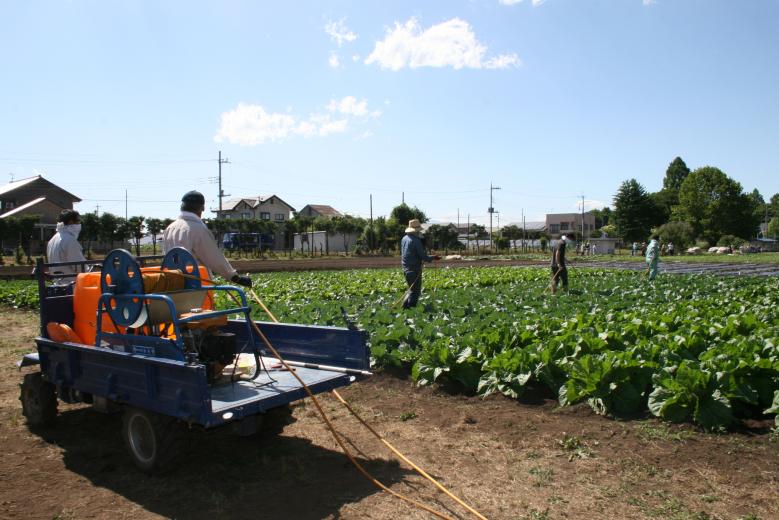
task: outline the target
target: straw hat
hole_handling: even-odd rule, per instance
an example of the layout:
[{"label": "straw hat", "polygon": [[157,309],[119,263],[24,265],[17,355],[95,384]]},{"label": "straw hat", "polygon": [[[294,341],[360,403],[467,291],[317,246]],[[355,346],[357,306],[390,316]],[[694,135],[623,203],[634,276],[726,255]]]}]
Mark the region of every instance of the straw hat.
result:
[{"label": "straw hat", "polygon": [[421,231],[422,229],[420,221],[417,219],[412,219],[411,221],[410,219],[408,226],[405,230],[405,233],[417,233]]}]

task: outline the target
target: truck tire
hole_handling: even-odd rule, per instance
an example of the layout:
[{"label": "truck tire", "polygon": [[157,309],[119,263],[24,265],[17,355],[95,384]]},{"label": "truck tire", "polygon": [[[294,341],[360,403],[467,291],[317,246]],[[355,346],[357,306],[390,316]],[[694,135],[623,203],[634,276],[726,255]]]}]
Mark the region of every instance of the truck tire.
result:
[{"label": "truck tire", "polygon": [[129,407],[125,411],[123,418],[122,433],[123,440],[134,463],[141,471],[148,473],[162,473],[170,469],[183,451],[183,437],[185,430],[182,423],[174,418],[135,408]]},{"label": "truck tire", "polygon": [[20,400],[22,404],[22,412],[30,426],[37,427],[50,425],[55,420],[57,413],[57,402],[56,389],[54,385],[46,381],[44,381],[40,372],[26,374],[20,387]]}]

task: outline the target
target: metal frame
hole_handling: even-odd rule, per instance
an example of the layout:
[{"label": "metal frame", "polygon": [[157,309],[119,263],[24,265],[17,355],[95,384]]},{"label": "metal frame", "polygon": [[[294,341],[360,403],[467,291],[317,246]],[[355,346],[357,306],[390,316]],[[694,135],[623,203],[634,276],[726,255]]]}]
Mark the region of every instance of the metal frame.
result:
[{"label": "metal frame", "polygon": [[[173,417],[208,428],[239,420],[306,397],[305,390],[296,383],[265,386],[246,381],[209,386],[204,365],[194,360],[185,359],[180,331],[183,324],[203,318],[232,314],[244,314],[245,320],[229,320],[224,330],[236,334],[236,350],[267,355],[264,344],[256,337],[249,322],[250,312],[245,293],[234,286],[203,286],[207,290],[234,291],[241,295],[241,306],[226,310],[206,312],[187,318],[178,318],[173,300],[164,294],[124,295],[103,293],[98,301],[103,310],[110,298],[144,298],[165,302],[175,319],[176,340],[151,336],[114,334],[102,331],[102,313],[97,313],[99,337],[96,346],[74,343],[60,343],[47,338],[45,327],[50,320],[73,324],[73,285],[47,286],[46,281],[55,278],[75,278],[75,275],[49,275],[46,271],[49,267],[75,266],[83,273],[87,267],[102,264],[96,261],[47,264],[39,259],[36,269],[40,300],[41,334],[35,340],[38,352],[26,355],[19,363],[20,368],[39,364],[43,379],[56,385],[58,398],[66,402],[89,402],[98,397],[120,404],[125,404]],[[323,327],[257,322],[260,329],[286,359],[363,370],[370,368],[365,332],[336,327]],[[315,394],[348,385],[362,377],[312,368],[297,368],[296,372]],[[138,265],[145,266],[163,256],[137,257]],[[288,381],[291,374],[276,371],[275,379]],[[110,349],[101,346],[100,339],[113,342]]]}]

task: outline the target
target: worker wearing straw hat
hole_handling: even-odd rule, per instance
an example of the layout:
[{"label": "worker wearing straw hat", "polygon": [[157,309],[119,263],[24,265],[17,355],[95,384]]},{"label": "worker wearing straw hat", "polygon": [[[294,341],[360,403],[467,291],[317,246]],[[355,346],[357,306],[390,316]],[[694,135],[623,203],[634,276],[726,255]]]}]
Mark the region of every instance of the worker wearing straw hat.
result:
[{"label": "worker wearing straw hat", "polygon": [[401,262],[406,281],[409,287],[403,305],[405,309],[416,306],[421,293],[422,279],[422,263],[436,260],[440,260],[440,256],[428,256],[419,236],[422,230],[421,224],[418,219],[411,219],[405,231],[405,235],[401,241]]}]

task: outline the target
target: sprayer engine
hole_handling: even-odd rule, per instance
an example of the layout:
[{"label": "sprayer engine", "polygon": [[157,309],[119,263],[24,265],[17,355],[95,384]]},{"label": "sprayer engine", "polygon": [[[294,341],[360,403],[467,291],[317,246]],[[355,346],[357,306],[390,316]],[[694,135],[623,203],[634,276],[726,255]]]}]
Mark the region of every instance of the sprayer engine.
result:
[{"label": "sprayer engine", "polygon": [[200,363],[206,366],[208,382],[213,382],[221,376],[223,369],[234,361],[236,341],[234,333],[223,332],[216,328],[203,329],[199,328],[182,330],[182,338],[185,348],[185,352],[195,354]]}]

